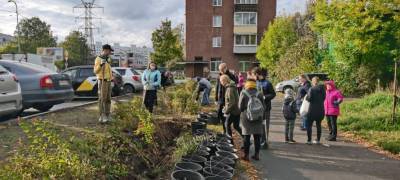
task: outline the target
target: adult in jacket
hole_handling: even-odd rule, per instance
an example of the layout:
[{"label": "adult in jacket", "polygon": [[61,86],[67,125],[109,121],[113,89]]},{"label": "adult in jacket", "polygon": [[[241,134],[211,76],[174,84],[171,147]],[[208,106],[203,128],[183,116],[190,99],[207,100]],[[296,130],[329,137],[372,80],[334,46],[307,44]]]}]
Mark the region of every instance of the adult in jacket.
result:
[{"label": "adult in jacket", "polygon": [[151,113],[153,112],[153,108],[157,100],[157,89],[160,87],[161,83],[161,74],[156,65],[154,62],[150,62],[147,69],[144,71],[141,79],[144,86],[144,104],[147,110]]},{"label": "adult in jacket", "polygon": [[[307,77],[303,74],[299,76],[300,87],[298,89],[296,100],[296,104],[299,111],[300,109],[300,108],[303,102],[304,98],[308,92],[311,87],[311,83],[307,80]],[[307,116],[301,116],[301,122],[302,122],[301,126],[301,130],[306,130],[306,128]]]},{"label": "adult in jacket", "polygon": [[[216,86],[215,96],[215,100],[218,106],[218,117],[222,124],[225,124],[225,119],[224,115],[222,111],[224,107],[225,103],[225,94],[226,88],[221,84],[219,80],[218,80]],[[221,63],[219,66],[219,75],[218,79],[223,75],[227,75],[235,84],[237,84],[237,80],[234,74],[231,73],[228,68],[226,63]],[[226,135],[226,130],[224,125],[223,127],[224,128],[224,132]]]},{"label": "adult in jacket", "polygon": [[306,97],[306,100],[310,102],[309,110],[307,114],[307,135],[308,139],[307,140],[307,144],[311,145],[312,131],[313,122],[315,121],[316,122],[317,132],[317,138],[314,142],[314,144],[320,144],[321,134],[322,129],[321,127],[321,123],[324,118],[325,111],[324,108],[324,104],[326,93],[323,85],[319,84],[319,78],[317,77],[313,77],[312,80],[312,86],[309,91]]},{"label": "adult in jacket", "polygon": [[225,123],[225,128],[228,136],[232,137],[232,132],[231,127],[232,123],[237,132],[241,135],[242,131],[239,125],[240,119],[240,112],[238,104],[239,102],[239,96],[235,83],[226,75],[222,75],[220,78],[220,83],[226,88],[225,99],[225,105],[223,111],[225,118],[226,118]]},{"label": "adult in jacket", "polygon": [[327,119],[329,130],[329,137],[326,139],[329,141],[336,141],[337,135],[337,119],[340,114],[340,105],[343,101],[343,96],[341,92],[336,88],[334,81],[328,81],[325,83],[326,87],[326,97],[324,102],[325,114],[325,115]]}]

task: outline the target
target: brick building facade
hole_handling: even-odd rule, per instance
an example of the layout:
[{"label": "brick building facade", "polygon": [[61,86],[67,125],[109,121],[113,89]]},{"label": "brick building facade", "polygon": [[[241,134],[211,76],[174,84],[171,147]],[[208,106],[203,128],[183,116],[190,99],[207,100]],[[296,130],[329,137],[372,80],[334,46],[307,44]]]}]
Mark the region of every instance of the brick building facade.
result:
[{"label": "brick building facade", "polygon": [[257,63],[255,55],[257,47],[270,21],[274,20],[276,13],[276,0],[186,0],[186,52],[185,73],[187,77],[204,76],[209,74],[207,72],[211,71],[211,75],[216,74],[218,70],[218,65],[222,62],[227,63],[229,68],[238,71],[245,72]]}]

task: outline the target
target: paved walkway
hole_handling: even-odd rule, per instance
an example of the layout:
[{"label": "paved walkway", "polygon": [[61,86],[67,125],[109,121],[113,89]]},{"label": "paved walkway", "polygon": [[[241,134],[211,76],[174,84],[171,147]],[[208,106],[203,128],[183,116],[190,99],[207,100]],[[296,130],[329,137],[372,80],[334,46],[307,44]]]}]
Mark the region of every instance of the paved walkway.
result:
[{"label": "paved walkway", "polygon": [[[298,127],[295,128],[295,140],[299,143],[293,144],[284,144],[284,122],[281,111],[281,102],[274,100],[271,120],[272,127],[270,135],[271,145],[269,150],[262,150],[261,155],[261,161],[253,162],[260,171],[264,179],[273,180],[362,180],[383,179],[391,180],[400,179],[400,161],[388,158],[382,155],[373,152],[359,145],[353,143],[343,142],[339,137],[337,142],[328,142],[324,139],[328,133],[324,129],[322,135],[324,140],[322,140],[323,145],[306,145],[306,132],[300,131]],[[313,131],[317,131],[314,126]],[[295,122],[299,125],[299,121]]]}]

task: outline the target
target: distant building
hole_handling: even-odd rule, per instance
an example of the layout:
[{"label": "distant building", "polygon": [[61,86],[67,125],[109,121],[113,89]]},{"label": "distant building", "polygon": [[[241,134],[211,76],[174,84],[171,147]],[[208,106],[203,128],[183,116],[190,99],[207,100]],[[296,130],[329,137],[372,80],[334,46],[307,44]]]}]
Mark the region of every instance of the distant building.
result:
[{"label": "distant building", "polygon": [[257,64],[255,55],[257,47],[268,25],[276,16],[276,12],[277,0],[186,0],[186,52],[185,73],[187,77],[203,76],[210,71],[213,75],[217,74],[219,64],[223,62],[227,63],[229,68],[236,71],[245,72]]},{"label": "distant building", "polygon": [[14,37],[10,35],[0,33],[0,46],[2,46],[11,41],[15,38]]},{"label": "distant building", "polygon": [[[141,47],[135,46],[137,45],[132,45],[128,47],[126,46],[122,46],[121,47],[119,43],[115,43],[111,46],[114,50],[114,54],[112,56],[114,66],[126,66],[138,68],[144,68],[147,66],[148,62],[150,59],[150,53],[153,52],[153,49],[145,46]],[[99,54],[101,53],[102,42],[96,42],[96,53]]]}]

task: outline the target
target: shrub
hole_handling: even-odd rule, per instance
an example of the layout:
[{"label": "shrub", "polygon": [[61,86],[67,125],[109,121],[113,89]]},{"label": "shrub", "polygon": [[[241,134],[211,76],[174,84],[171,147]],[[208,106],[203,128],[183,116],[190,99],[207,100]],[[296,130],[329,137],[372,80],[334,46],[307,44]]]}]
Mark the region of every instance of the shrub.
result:
[{"label": "shrub", "polygon": [[199,144],[205,140],[206,140],[206,137],[204,136],[194,136],[194,137],[189,133],[185,133],[185,134],[176,139],[176,150],[175,150],[173,155],[175,162],[176,162],[180,161],[181,157],[187,155],[191,154],[195,152],[199,146]]}]

